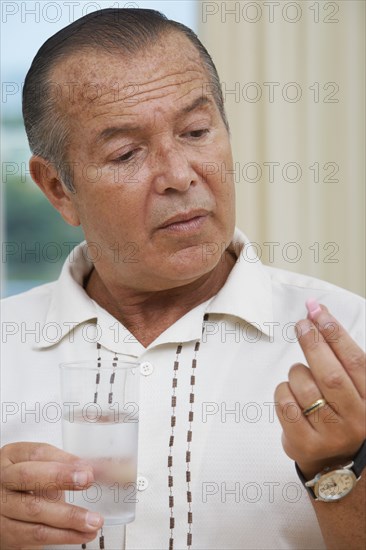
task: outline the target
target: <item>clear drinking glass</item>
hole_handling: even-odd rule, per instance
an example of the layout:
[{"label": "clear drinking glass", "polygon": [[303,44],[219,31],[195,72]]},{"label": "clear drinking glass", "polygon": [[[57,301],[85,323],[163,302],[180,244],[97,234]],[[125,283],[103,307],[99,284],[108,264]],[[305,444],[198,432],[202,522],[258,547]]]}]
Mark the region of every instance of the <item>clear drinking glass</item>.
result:
[{"label": "clear drinking glass", "polygon": [[89,488],[82,491],[69,491],[67,495],[68,502],[100,513],[105,519],[104,525],[125,524],[135,520],[138,437],[138,412],[139,364],[131,362],[99,360],[68,363],[60,364],[63,416],[62,421],[63,449],[93,464],[95,482]]}]

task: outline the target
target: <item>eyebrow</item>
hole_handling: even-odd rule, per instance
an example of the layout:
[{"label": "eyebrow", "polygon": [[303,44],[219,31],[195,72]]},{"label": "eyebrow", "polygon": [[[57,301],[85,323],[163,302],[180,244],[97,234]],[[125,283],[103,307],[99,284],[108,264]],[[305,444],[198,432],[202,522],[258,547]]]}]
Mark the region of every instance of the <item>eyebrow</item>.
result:
[{"label": "eyebrow", "polygon": [[196,109],[203,107],[207,105],[212,105],[212,102],[207,96],[201,95],[193,101],[193,103],[185,107],[178,113],[178,117],[182,114],[186,114],[191,112],[195,110]]},{"label": "eyebrow", "polygon": [[[116,135],[133,133],[141,130],[141,126],[137,126],[133,124],[124,124],[124,125],[105,128],[97,137],[98,142],[102,141],[106,141],[116,136]],[[177,113],[176,118],[189,113],[197,109],[204,107],[208,105],[212,105],[212,101],[208,96],[201,95],[191,103],[183,108]]]}]

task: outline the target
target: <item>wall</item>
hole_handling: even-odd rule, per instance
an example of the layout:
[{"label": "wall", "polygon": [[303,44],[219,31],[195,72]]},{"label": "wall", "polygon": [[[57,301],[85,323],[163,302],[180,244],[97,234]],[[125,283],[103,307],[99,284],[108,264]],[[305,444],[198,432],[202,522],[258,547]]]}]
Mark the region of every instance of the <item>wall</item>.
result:
[{"label": "wall", "polygon": [[[199,15],[198,34],[214,58],[223,86],[226,108],[231,127],[237,187],[237,223],[257,245],[263,261],[282,268],[301,272],[325,279],[360,294],[365,295],[365,194],[364,190],[365,170],[364,158],[365,148],[365,2],[348,0],[337,2],[203,2],[198,2]],[[225,180],[225,167],[221,167],[223,180]]]}]

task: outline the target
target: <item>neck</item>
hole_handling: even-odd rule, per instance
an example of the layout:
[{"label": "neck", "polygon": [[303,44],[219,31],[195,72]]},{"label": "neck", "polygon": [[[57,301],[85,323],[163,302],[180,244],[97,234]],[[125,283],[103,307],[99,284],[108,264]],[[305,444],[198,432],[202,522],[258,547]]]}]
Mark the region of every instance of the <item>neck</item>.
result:
[{"label": "neck", "polygon": [[176,321],[192,309],[212,297],[221,289],[236,261],[236,257],[227,251],[217,265],[212,271],[190,284],[156,292],[140,292],[135,289],[108,286],[104,283],[97,270],[93,269],[85,287],[87,294],[126,327],[142,345],[147,346]]}]

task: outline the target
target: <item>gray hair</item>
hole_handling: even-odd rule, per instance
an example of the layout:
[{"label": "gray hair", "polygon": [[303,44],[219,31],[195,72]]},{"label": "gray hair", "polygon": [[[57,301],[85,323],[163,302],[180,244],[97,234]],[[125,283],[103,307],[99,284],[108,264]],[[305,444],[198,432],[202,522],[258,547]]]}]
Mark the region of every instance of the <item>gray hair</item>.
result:
[{"label": "gray hair", "polygon": [[54,84],[50,79],[50,73],[58,62],[77,52],[103,49],[111,54],[117,50],[133,55],[154,43],[165,33],[172,31],[179,32],[188,38],[197,50],[208,74],[211,91],[227,130],[228,126],[218,73],[211,57],[194,32],[183,24],[169,19],[158,11],[147,9],[127,9],[109,8],[90,13],[70,24],[48,39],[41,47],[37,53],[26,76],[23,91],[23,117],[30,148],[34,155],[39,155],[55,166],[63,182],[68,189],[74,192],[72,168],[67,160],[67,154],[70,129],[64,116],[56,106],[56,99],[52,91]]}]

